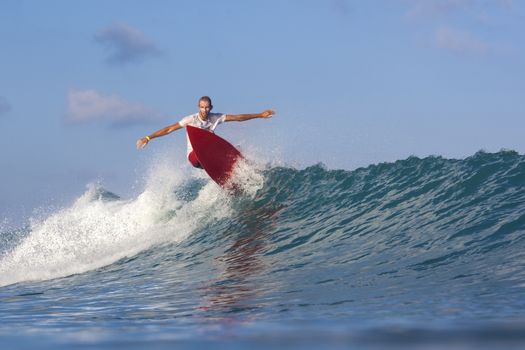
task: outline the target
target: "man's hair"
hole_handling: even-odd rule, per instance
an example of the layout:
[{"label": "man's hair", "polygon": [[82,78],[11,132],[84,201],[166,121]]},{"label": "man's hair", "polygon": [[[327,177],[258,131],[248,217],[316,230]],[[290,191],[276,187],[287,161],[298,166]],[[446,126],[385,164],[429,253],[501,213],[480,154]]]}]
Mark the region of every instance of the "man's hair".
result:
[{"label": "man's hair", "polygon": [[209,106],[213,107],[213,105],[210,97],[208,96],[203,96],[199,99],[198,103],[200,104],[201,101],[206,101],[211,105]]}]

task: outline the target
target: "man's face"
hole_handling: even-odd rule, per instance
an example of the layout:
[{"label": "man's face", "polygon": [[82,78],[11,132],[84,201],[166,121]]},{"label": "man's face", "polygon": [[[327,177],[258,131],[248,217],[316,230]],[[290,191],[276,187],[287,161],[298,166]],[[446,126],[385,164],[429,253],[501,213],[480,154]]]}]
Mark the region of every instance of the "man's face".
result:
[{"label": "man's face", "polygon": [[199,101],[199,105],[198,105],[200,117],[203,119],[207,119],[210,112],[212,108],[211,104],[207,101],[205,100],[201,100],[203,101]]}]

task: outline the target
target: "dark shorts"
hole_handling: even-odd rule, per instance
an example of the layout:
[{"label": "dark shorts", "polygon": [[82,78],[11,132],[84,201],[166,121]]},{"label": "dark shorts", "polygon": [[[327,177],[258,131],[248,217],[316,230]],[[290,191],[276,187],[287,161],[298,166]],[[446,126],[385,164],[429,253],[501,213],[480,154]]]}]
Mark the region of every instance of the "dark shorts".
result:
[{"label": "dark shorts", "polygon": [[189,161],[192,165],[193,166],[197,168],[201,168],[202,170],[202,167],[197,157],[193,151],[188,155],[188,159]]}]

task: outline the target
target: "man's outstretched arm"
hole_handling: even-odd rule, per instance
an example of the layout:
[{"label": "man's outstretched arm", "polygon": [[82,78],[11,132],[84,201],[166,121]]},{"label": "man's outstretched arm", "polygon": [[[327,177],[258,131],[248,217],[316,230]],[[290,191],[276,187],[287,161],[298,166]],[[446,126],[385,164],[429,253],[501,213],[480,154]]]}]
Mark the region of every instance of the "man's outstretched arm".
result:
[{"label": "man's outstretched arm", "polygon": [[246,114],[230,115],[226,115],[225,120],[226,122],[233,121],[237,121],[239,122],[257,118],[269,118],[276,114],[274,110],[269,109],[260,113],[254,114]]},{"label": "man's outstretched arm", "polygon": [[174,124],[166,127],[157,131],[152,134],[137,140],[136,145],[137,149],[140,149],[146,146],[151,139],[159,137],[164,136],[172,132],[181,128],[183,127],[181,126],[178,122]]}]

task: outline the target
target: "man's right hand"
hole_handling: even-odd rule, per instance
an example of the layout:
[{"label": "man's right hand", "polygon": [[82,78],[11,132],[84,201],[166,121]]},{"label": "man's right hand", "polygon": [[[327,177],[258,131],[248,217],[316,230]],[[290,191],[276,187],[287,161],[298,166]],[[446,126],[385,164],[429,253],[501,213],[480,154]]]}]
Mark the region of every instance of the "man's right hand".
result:
[{"label": "man's right hand", "polygon": [[142,138],[138,140],[137,139],[136,146],[138,150],[139,150],[145,147],[148,143],[149,142],[147,138]]}]

